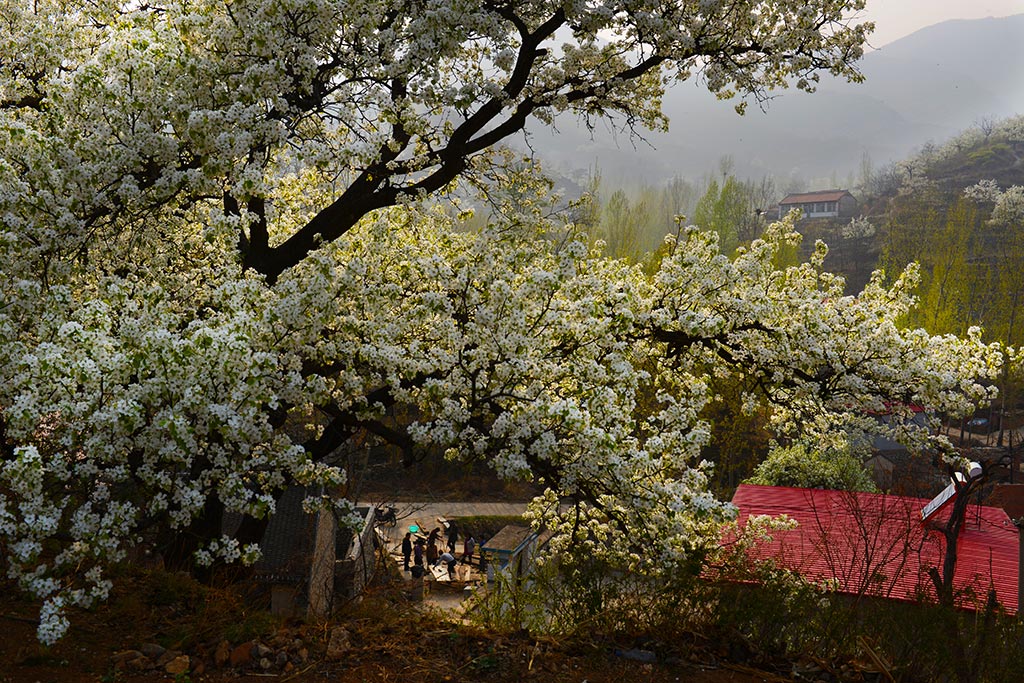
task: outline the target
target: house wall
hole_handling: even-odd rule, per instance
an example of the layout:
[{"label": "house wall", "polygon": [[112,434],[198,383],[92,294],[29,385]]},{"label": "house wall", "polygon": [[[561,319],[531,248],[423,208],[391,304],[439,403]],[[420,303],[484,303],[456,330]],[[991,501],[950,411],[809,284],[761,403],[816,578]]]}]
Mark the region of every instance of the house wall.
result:
[{"label": "house wall", "polygon": [[841,217],[853,217],[856,215],[858,207],[858,202],[852,195],[845,195],[839,200],[838,215]]},{"label": "house wall", "polygon": [[852,195],[846,194],[838,201],[830,201],[784,204],[779,204],[779,220],[785,217],[791,210],[800,209],[804,218],[839,217],[852,217],[856,215],[858,202]]},{"label": "house wall", "polygon": [[794,204],[786,205],[785,210],[781,213],[785,216],[789,211],[797,208],[801,210],[804,218],[834,217],[839,215],[839,208],[837,202],[807,202],[809,203]]}]

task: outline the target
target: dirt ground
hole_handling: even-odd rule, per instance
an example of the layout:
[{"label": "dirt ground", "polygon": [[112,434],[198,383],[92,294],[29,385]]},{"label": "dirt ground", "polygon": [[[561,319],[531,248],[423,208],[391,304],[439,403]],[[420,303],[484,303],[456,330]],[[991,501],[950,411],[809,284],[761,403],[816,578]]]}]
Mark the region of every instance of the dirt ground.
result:
[{"label": "dirt ground", "polygon": [[[420,609],[383,589],[326,623],[268,621],[265,614],[251,612],[229,592],[197,592],[202,604],[187,596],[169,602],[158,585],[162,575],[152,572],[123,581],[112,601],[93,611],[74,613],[68,635],[52,648],[42,648],[35,639],[36,605],[22,598],[6,583],[0,596],[0,683],[140,683],[146,681],[172,681],[176,683],[267,683],[273,681],[300,683],[355,683],[359,682],[420,683],[424,680],[561,683],[620,683],[628,681],[715,683],[747,683],[794,680],[742,664],[716,660],[710,653],[686,660],[660,655],[631,643],[592,641],[559,641],[520,634],[495,634],[448,621],[440,612]],[[211,653],[216,643],[232,633],[237,640],[253,635],[240,627],[251,623],[254,638],[266,642],[301,640],[309,650],[308,659],[284,672],[264,673],[254,666],[214,666]],[[192,658],[191,670],[174,675],[159,669],[138,672],[119,669],[114,663],[116,653],[141,648],[147,642],[180,649]],[[327,645],[334,631],[342,629],[348,641],[344,653],[330,656]],[[166,580],[177,591],[184,581],[173,577]]]},{"label": "dirt ground", "polygon": [[[757,667],[746,661],[729,661],[728,654],[705,645],[681,657],[679,649],[597,637],[572,640],[488,632],[459,623],[436,607],[444,602],[440,586],[424,604],[408,600],[408,586],[399,579],[373,588],[365,599],[338,612],[329,622],[281,621],[265,612],[266,596],[253,596],[251,587],[237,577],[227,577],[220,587],[200,586],[184,575],[131,566],[115,576],[111,599],[94,610],[73,612],[69,633],[51,648],[39,646],[35,633],[39,605],[25,599],[11,582],[0,579],[0,683],[138,683],[156,681],[179,683],[422,683],[426,681],[486,681],[490,683],[622,683],[631,681],[713,683],[759,683],[819,679],[812,670],[788,676],[789,666]],[[435,499],[521,501],[531,492],[507,486],[487,471],[466,471],[418,463],[381,484],[377,471],[371,479],[378,488],[364,487],[363,496],[391,501]],[[254,662],[239,666],[217,661],[217,647],[241,648],[248,643],[301,643],[301,658],[292,650],[288,670],[262,670]],[[189,670],[175,675],[158,666],[141,672],[117,663],[119,654],[149,645],[179,651],[189,658]],[[346,645],[342,654],[328,652],[333,633],[344,632]]]}]

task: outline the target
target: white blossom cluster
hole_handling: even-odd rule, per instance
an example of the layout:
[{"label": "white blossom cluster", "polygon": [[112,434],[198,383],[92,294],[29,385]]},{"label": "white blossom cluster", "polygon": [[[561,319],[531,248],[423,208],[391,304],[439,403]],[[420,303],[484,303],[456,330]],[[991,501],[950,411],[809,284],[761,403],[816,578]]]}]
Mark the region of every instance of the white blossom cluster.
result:
[{"label": "white blossom cluster", "polygon": [[968,187],[964,191],[965,196],[980,201],[993,202],[993,208],[989,223],[1009,228],[1018,228],[1024,224],[1024,186],[1014,185],[1002,191],[994,180],[983,180],[972,186]]},{"label": "white blossom cluster", "polygon": [[[132,546],[144,521],[159,516],[171,527],[186,528],[213,495],[226,509],[261,516],[274,512],[274,489],[290,482],[336,485],[345,473],[324,464],[270,418],[280,406],[298,420],[324,410],[350,414],[363,425],[375,424],[387,407],[369,399],[384,388],[391,402],[412,407],[417,418],[404,427],[415,448],[447,449],[453,458],[485,459],[503,476],[541,482],[549,491],[533,505],[534,514],[557,533],[554,545],[628,554],[623,559],[648,570],[706,552],[715,543],[717,526],[733,512],[707,492],[707,465],[700,456],[711,431],[699,414],[711,397],[707,380],[717,372],[753,378],[751,401],[772,400],[778,429],[835,430],[894,400],[963,412],[988,395],[979,381],[1000,366],[999,352],[972,338],[934,337],[900,329],[895,321],[912,304],[910,272],[889,290],[877,279],[858,297],[843,296],[841,280],[819,270],[820,261],[778,271],[771,265],[777,249],[794,234],[786,223],[731,261],[719,253],[714,235],[691,229],[673,246],[655,276],[596,255],[516,194],[517,205],[481,233],[460,232],[440,209],[395,208],[311,257],[271,287],[227,263],[185,265],[142,278],[80,274],[35,305],[35,317],[16,321],[5,313],[3,414],[6,442],[17,445],[0,470],[0,532],[10,574],[50,604],[40,637],[51,638],[61,630],[62,606],[103,591],[101,567]],[[253,561],[257,550],[226,538],[212,540],[196,558]],[[656,538],[657,553],[643,554],[614,538]],[[63,534],[74,538],[54,557],[44,549]],[[19,285],[6,281],[4,295],[13,301]]]},{"label": "white blossom cluster", "polygon": [[[770,402],[777,430],[827,434],[863,422],[865,413],[915,404],[962,412],[989,395],[981,382],[1001,366],[1000,351],[979,342],[904,330],[896,323],[912,303],[912,270],[887,289],[878,275],[859,297],[844,296],[841,280],[822,271],[823,246],[807,264],[779,271],[774,256],[795,235],[786,222],[732,260],[721,255],[713,235],[690,229],[673,242],[654,276],[590,252],[571,227],[552,217],[548,186],[495,144],[524,120],[570,109],[586,117],[616,110],[635,123],[663,125],[657,102],[666,80],[699,75],[714,93],[759,95],[795,76],[809,90],[822,69],[850,77],[868,26],[849,22],[862,0],[532,2],[320,0],[187,0],[165,3],[0,0],[0,283],[0,546],[8,574],[43,602],[39,638],[51,643],[67,629],[67,610],[105,597],[111,586],[103,571],[147,534],[183,532],[218,511],[270,516],[281,488],[294,483],[334,490],[347,475],[326,456],[355,436],[487,462],[502,476],[534,480],[544,488],[531,513],[555,532],[554,547],[609,554],[647,572],[701,559],[734,511],[709,493],[703,453],[711,428],[700,416],[712,396],[710,377],[734,374],[750,384],[747,403]],[[484,230],[461,230],[457,195],[432,205],[425,196],[452,186],[461,173],[491,208]],[[260,550],[216,530],[193,555],[197,562],[254,561]],[[327,497],[306,501],[349,518],[352,507]]]},{"label": "white blossom cluster", "polygon": [[[658,104],[666,82],[697,76],[717,95],[764,97],[767,90],[797,85],[812,90],[821,70],[857,80],[855,66],[871,24],[855,22],[864,0],[744,0],[732,3],[654,0],[540,1],[516,5],[491,0],[407,2],[367,0],[188,0],[181,2],[86,2],[1,0],[5,29],[0,41],[0,180],[0,215],[34,244],[36,254],[76,254],[99,237],[127,252],[148,247],[181,205],[229,194],[239,207],[216,209],[242,223],[258,209],[247,200],[272,196],[296,168],[333,186],[335,196],[359,174],[393,174],[404,197],[416,197],[423,173],[447,165],[445,149],[473,157],[508,133],[486,132],[477,121],[517,131],[525,114],[549,121],[557,111],[571,110],[588,120],[605,111],[620,111],[632,125],[665,126]],[[305,223],[300,216],[270,215],[279,239]],[[362,175],[359,187],[377,188],[373,179]],[[442,188],[445,176],[429,187]]]}]

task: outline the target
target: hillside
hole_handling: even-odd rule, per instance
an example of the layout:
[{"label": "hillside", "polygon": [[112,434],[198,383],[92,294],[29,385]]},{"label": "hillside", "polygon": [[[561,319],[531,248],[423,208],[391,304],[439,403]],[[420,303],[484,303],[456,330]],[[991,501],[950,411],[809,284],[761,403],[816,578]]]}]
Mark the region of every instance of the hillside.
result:
[{"label": "hillside", "polygon": [[925,159],[925,172],[927,177],[935,183],[941,191],[948,195],[957,194],[982,179],[994,179],[1002,188],[1014,185],[1024,185],[1024,140],[994,137],[975,144],[952,149],[948,153],[933,159]]},{"label": "hillside", "polygon": [[[859,196],[859,212],[871,225],[870,234],[850,234],[848,219],[815,219],[802,221],[798,227],[805,237],[803,247],[806,255],[819,238],[831,247],[824,267],[847,277],[848,292],[858,292],[867,281],[872,271],[880,266],[885,256],[885,241],[897,238],[909,228],[905,224],[910,216],[929,210],[933,212],[932,227],[938,230],[947,212],[964,195],[964,190],[983,180],[993,180],[1001,188],[1024,184],[1024,115],[999,122],[987,122],[973,126],[941,144],[929,144],[916,154],[890,164],[874,172],[867,184],[867,191]],[[984,227],[984,211],[976,217],[977,231]]]}]

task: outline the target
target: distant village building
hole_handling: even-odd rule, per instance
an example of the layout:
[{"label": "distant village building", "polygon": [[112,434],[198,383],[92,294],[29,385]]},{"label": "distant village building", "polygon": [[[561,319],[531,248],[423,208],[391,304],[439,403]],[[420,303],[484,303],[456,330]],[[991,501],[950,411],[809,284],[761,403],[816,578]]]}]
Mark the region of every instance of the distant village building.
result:
[{"label": "distant village building", "polygon": [[827,190],[805,193],[796,193],[790,194],[780,201],[778,207],[778,218],[782,219],[791,211],[797,209],[801,210],[804,218],[837,217],[853,217],[856,213],[858,203],[855,197],[846,190]]}]

